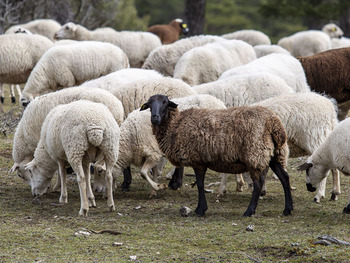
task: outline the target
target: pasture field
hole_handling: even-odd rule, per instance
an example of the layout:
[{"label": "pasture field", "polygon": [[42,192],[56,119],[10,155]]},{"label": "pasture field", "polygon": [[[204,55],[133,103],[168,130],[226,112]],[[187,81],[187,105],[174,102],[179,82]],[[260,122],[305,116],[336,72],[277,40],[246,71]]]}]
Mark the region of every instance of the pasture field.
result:
[{"label": "pasture field", "polygon": [[[133,179],[130,192],[124,193],[117,189],[114,196],[116,207],[116,212],[108,212],[106,202],[101,195],[96,194],[97,208],[91,208],[87,218],[80,218],[78,214],[80,203],[78,185],[71,179],[68,184],[68,204],[57,207],[59,193],[50,193],[42,198],[40,204],[34,204],[29,186],[16,176],[7,173],[12,165],[12,147],[13,133],[0,135],[0,262],[233,262],[350,262],[350,247],[333,244],[328,246],[314,244],[320,235],[328,235],[350,243],[350,215],[343,215],[342,211],[348,200],[350,178],[341,175],[341,187],[342,193],[337,201],[330,201],[332,178],[328,178],[326,196],[319,205],[313,202],[314,193],[307,193],[304,174],[295,169],[305,159],[290,159],[288,169],[293,190],[294,210],[291,216],[283,217],[284,197],[282,185],[269,174],[267,181],[267,195],[259,202],[256,213],[252,218],[246,218],[242,216],[250,201],[251,195],[246,186],[244,192],[236,192],[234,176],[230,174],[227,193],[217,201],[216,194],[217,186],[213,187],[214,193],[207,193],[208,209],[205,216],[199,217],[192,214],[188,217],[181,217],[179,210],[183,205],[195,209],[197,204],[197,189],[190,186],[194,177],[185,177],[183,189],[176,191],[166,190],[160,191],[156,197],[148,197],[152,187],[137,174],[138,170],[133,168]],[[75,235],[80,231],[92,231],[111,230],[121,233],[117,235],[109,233],[82,235]],[[215,172],[207,171],[206,184],[219,181],[220,177]],[[5,112],[14,107],[6,97],[4,108]],[[254,225],[254,231],[245,230],[250,225]],[[192,169],[186,169],[186,173],[192,173]],[[167,165],[164,174],[171,168]]]}]

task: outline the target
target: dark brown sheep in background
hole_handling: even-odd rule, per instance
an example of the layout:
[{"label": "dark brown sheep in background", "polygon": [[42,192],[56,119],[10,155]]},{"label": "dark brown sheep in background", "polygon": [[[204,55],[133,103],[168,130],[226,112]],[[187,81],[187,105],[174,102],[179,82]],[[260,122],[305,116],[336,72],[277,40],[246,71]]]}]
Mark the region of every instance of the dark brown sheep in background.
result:
[{"label": "dark brown sheep in background", "polygon": [[178,40],[181,34],[181,33],[185,35],[189,32],[189,29],[182,19],[177,18],[177,19],[171,21],[169,24],[165,25],[154,25],[150,27],[149,27],[147,31],[157,35],[161,40],[162,44],[169,44],[174,42]]},{"label": "dark brown sheep in background", "polygon": [[308,84],[313,91],[323,94],[323,93],[335,99],[338,105],[338,120],[340,121],[346,118],[347,115],[350,108],[350,48],[340,48],[326,51],[311,56],[301,57],[298,58],[304,69]]},{"label": "dark brown sheep in background", "polygon": [[185,166],[192,167],[196,175],[196,181],[199,195],[197,207],[195,211],[198,215],[204,215],[207,207],[204,189],[204,179],[207,168],[218,172],[235,174],[249,171],[254,185],[252,197],[244,216],[252,216],[255,212],[264,180],[269,167],[274,171],[279,178],[283,186],[285,195],[285,202],[284,215],[289,215],[293,209],[293,205],[289,181],[289,176],[284,169],[289,153],[286,132],[279,118],[271,111],[266,108],[258,106],[254,107],[236,107],[222,110],[206,109],[190,109],[179,112],[176,104],[168,99],[166,95],[154,95],[149,98],[148,102],[141,106],[141,110],[151,109],[151,115],[152,129],[160,148],[171,163],[182,173]]}]

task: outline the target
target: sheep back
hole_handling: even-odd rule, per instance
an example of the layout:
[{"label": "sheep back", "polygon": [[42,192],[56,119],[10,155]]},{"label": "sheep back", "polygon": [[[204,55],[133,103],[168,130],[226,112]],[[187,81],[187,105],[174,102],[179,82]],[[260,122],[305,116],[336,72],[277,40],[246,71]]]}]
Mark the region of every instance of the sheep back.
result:
[{"label": "sheep back", "polygon": [[178,167],[189,166],[196,168],[203,168],[203,164],[210,169],[220,172],[231,173],[241,173],[247,171],[247,166],[251,167],[260,171],[264,170],[269,164],[271,158],[275,156],[276,160],[285,168],[288,155],[288,147],[286,143],[287,137],[285,130],[281,122],[276,115],[266,108],[260,107],[238,107],[225,110],[191,109],[180,112],[176,109],[169,108],[169,117],[164,125],[157,126],[153,125],[152,128],[161,149],[172,164]]}]

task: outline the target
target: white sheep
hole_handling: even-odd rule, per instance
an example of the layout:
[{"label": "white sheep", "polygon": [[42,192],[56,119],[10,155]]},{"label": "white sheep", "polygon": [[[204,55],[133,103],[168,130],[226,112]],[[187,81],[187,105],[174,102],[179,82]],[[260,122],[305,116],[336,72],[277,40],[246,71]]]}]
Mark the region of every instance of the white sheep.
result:
[{"label": "white sheep", "polygon": [[[312,192],[316,191],[316,188],[321,181],[326,179],[330,169],[337,169],[341,171],[345,176],[350,176],[350,142],[349,138],[350,124],[350,118],[348,118],[339,123],[326,139],[316,150],[308,159],[304,164],[300,166],[298,170],[306,170],[306,179],[307,189]],[[343,209],[343,213],[350,214],[350,197],[349,199],[348,205]]]},{"label": "white sheep", "polygon": [[307,83],[305,75],[304,70],[301,64],[297,59],[292,56],[280,53],[273,53],[268,55],[261,57],[245,65],[233,68],[225,72],[221,75],[219,79],[223,79],[232,76],[242,74],[257,72],[269,72],[276,75],[280,77],[292,88],[297,92],[306,92],[311,91]]},{"label": "white sheep", "polygon": [[259,58],[263,56],[265,56],[272,53],[283,53],[289,55],[291,55],[289,51],[282,47],[277,45],[257,45],[253,47],[256,53],[256,57]]},{"label": "white sheep", "polygon": [[174,78],[182,79],[185,82],[192,86],[217,80],[223,72],[234,67],[246,64],[256,59],[256,55],[252,46],[241,40],[226,40],[228,41],[223,41],[211,43],[198,47],[193,48],[183,54],[178,61],[174,70]]},{"label": "white sheep", "polygon": [[70,39],[82,41],[87,40],[92,40],[97,41],[108,42],[118,46],[127,54],[131,67],[141,67],[144,62],[152,50],[162,45],[160,39],[155,35],[149,32],[133,31],[116,31],[111,28],[99,28],[93,31],[91,31],[84,27],[80,25],[69,22],[61,27],[56,33],[55,36],[56,39]]},{"label": "white sheep", "polygon": [[54,41],[54,36],[55,32],[62,26],[56,21],[51,19],[37,19],[26,23],[12,26],[6,30],[5,34],[12,33],[13,33],[19,30],[23,31],[23,29],[25,30],[29,30],[30,32],[34,34],[38,34],[46,37],[52,41]]},{"label": "white sheep", "polygon": [[266,72],[252,72],[254,73],[238,75],[199,85],[191,87],[199,94],[209,94],[223,101],[226,107],[242,106],[251,104],[268,98],[287,93],[294,93],[295,91],[289,86],[286,83],[283,79],[276,75]]},{"label": "white sheep", "polygon": [[[313,92],[303,93],[285,94],[252,104],[252,106],[262,106],[267,108],[274,112],[281,120],[286,130],[287,134],[289,150],[289,157],[293,158],[305,156],[309,156],[315,152],[317,148],[321,145],[336,126],[338,122],[336,112],[335,102],[325,97]],[[340,184],[338,171],[333,170],[333,184],[332,199],[335,200],[340,193]],[[326,180],[323,181],[314,199],[315,202],[319,202],[325,195]],[[224,189],[220,189],[219,194],[223,193]]]},{"label": "white sheep", "polygon": [[101,88],[108,90],[122,102],[124,109],[125,119],[129,113],[139,108],[142,102],[148,97],[154,94],[161,93],[165,94],[171,98],[183,97],[192,95],[196,94],[192,87],[187,84],[181,80],[168,77],[159,77],[155,78],[147,78],[129,82],[119,86],[101,86]]},{"label": "white sheep", "polygon": [[39,35],[19,34],[6,34],[0,36],[0,62],[1,60],[0,69],[0,83],[17,84],[21,84],[26,82],[30,74],[34,67],[42,56],[49,48],[53,46],[53,43],[45,37]]},{"label": "white sheep", "polygon": [[60,203],[68,203],[68,198],[66,180],[66,162],[70,165],[76,174],[80,192],[81,206],[79,213],[80,216],[87,216],[89,206],[96,206],[94,195],[93,195],[90,182],[90,163],[97,160],[103,160],[106,166],[107,204],[109,210],[114,212],[115,208],[112,192],[112,170],[118,156],[120,128],[108,108],[104,104],[82,100],[63,105],[60,105],[51,110],[45,119],[41,129],[40,140],[34,154],[34,159],[25,166],[32,173],[31,183],[32,195],[37,196],[42,195],[50,182],[58,167],[61,180],[61,190]]},{"label": "white sheep", "polygon": [[[121,102],[114,96],[107,91],[97,88],[72,87],[61,90],[40,96],[33,100],[26,108],[14,134],[12,155],[14,163],[10,171],[11,174],[17,171],[18,176],[23,179],[26,183],[30,185],[30,174],[24,167],[33,157],[36,148],[40,138],[40,131],[43,123],[48,113],[55,107],[61,104],[66,104],[78,100],[89,100],[91,101],[105,104],[109,109],[118,124],[120,125],[124,118],[124,110]],[[55,185],[54,190],[58,190],[59,184]]]},{"label": "white sheep", "polygon": [[154,70],[149,70],[137,68],[125,68],[127,69],[122,69],[101,77],[93,80],[87,81],[79,86],[86,87],[96,87],[105,89],[109,90],[128,83],[147,78],[150,79],[163,77],[160,73]]},{"label": "white sheep", "polygon": [[249,29],[245,29],[243,30],[239,30],[234,32],[221,35],[221,37],[228,39],[233,39],[242,40],[248,43],[253,46],[258,45],[270,45],[271,43],[269,36],[262,32],[257,30]]},{"label": "white sheep", "polygon": [[[141,111],[138,109],[130,113],[120,127],[120,136],[119,157],[115,167],[113,176],[116,177],[121,176],[124,170],[131,165],[134,165],[141,168],[140,173],[143,178],[147,180],[154,190],[166,189],[166,185],[156,183],[159,172],[157,164],[163,161],[164,155],[162,151],[159,148],[157,141],[152,132],[151,124],[149,120],[152,114],[148,111]],[[226,108],[223,102],[213,96],[207,95],[194,95],[180,98],[174,98],[173,101],[179,104],[179,110],[185,110],[191,108],[199,108],[222,109]],[[131,174],[129,174],[130,178],[124,181],[122,188],[124,191],[128,190],[131,180]],[[153,170],[153,181],[148,175],[149,170]]]},{"label": "white sheep", "polygon": [[22,94],[20,101],[22,105],[26,105],[37,96],[54,91],[63,87],[71,87],[82,83],[88,80],[100,77],[120,69],[129,67],[128,59],[125,53],[119,48],[109,43],[105,43],[93,41],[87,41],[85,42],[80,42],[64,45],[58,45],[53,47],[44,54],[32,71],[24,88]]},{"label": "white sheep", "polygon": [[171,44],[164,45],[159,47],[155,49],[150,53],[142,67],[142,68],[147,69],[151,69],[155,70],[159,72],[165,76],[173,76],[175,66],[178,61],[183,54],[187,51],[195,47],[201,46],[210,43],[218,41],[225,41],[225,39],[217,36],[207,35],[200,35],[198,36],[194,36],[187,38],[181,39]]}]

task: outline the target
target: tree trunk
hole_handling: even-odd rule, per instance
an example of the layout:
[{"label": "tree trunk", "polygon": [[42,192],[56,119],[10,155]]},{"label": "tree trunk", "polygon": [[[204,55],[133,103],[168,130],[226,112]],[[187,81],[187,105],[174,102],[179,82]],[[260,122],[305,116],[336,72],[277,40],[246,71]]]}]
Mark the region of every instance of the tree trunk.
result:
[{"label": "tree trunk", "polygon": [[205,15],[205,8],[206,0],[186,0],[185,3],[185,21],[188,25],[189,29],[189,33],[188,36],[190,36],[199,35],[204,33]]}]

